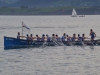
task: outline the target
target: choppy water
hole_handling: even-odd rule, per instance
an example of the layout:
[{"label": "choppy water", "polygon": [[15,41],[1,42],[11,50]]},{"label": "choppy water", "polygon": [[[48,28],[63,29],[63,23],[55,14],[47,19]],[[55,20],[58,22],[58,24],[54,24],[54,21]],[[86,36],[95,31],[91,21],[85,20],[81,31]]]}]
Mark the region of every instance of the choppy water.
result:
[{"label": "choppy water", "polygon": [[[89,36],[89,30],[92,28],[96,33],[98,37],[100,36],[100,16],[98,15],[88,15],[85,17],[79,17],[61,16],[0,16],[0,75],[62,75],[99,75],[100,73],[100,48],[99,46],[93,47],[88,46],[86,47],[80,47],[73,46],[69,47],[63,46],[50,47],[40,48],[32,48],[22,49],[4,50],[3,47],[3,36],[7,36],[16,37],[17,33],[17,32],[21,32],[21,22],[24,21],[30,28],[31,26],[31,32],[34,36],[38,33],[40,37],[42,33],[51,35],[53,33],[57,34],[61,37],[64,32],[72,36],[73,33],[77,33],[75,34],[81,33],[79,34],[85,33],[88,38]],[[97,38],[95,39],[100,39],[100,38]]]}]

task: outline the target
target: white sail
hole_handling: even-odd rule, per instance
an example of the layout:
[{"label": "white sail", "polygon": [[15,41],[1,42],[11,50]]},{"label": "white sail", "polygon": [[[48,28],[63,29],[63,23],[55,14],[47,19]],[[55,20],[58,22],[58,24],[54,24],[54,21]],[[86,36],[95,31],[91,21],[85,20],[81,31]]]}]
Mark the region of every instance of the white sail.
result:
[{"label": "white sail", "polygon": [[73,7],[72,16],[73,17],[77,17],[77,13]]}]

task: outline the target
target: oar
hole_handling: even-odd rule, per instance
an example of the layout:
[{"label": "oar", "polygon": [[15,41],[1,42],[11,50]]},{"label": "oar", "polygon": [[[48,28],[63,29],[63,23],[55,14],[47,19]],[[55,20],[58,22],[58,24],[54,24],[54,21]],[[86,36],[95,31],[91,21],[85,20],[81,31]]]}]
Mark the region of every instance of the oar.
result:
[{"label": "oar", "polygon": [[47,43],[46,41],[45,41],[42,46],[38,47],[41,48],[42,48],[46,47]]},{"label": "oar", "polygon": [[98,38],[100,38],[99,36],[95,36]]},{"label": "oar", "polygon": [[83,41],[82,40],[81,42],[84,47],[85,45]]},{"label": "oar", "polygon": [[60,39],[62,46],[65,46],[63,42],[62,43],[62,39],[61,41]]},{"label": "oar", "polygon": [[[100,38],[100,37],[96,36],[96,38],[99,38]],[[99,39],[96,41],[100,40],[100,39]]]}]

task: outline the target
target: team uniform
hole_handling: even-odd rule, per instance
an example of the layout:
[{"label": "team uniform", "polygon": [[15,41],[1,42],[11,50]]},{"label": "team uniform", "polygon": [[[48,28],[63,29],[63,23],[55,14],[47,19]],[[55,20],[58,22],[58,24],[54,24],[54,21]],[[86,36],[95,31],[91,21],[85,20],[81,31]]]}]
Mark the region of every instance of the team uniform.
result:
[{"label": "team uniform", "polygon": [[17,35],[17,39],[20,39],[20,35]]},{"label": "team uniform", "polygon": [[67,36],[62,36],[62,41],[65,41],[66,37]]},{"label": "team uniform", "polygon": [[82,37],[80,36],[78,36],[78,41],[82,41]]},{"label": "team uniform", "polygon": [[72,37],[71,40],[71,41],[75,41],[76,37]]},{"label": "team uniform", "polygon": [[91,32],[90,35],[91,36],[91,40],[94,40],[95,37],[95,33],[93,32]]}]

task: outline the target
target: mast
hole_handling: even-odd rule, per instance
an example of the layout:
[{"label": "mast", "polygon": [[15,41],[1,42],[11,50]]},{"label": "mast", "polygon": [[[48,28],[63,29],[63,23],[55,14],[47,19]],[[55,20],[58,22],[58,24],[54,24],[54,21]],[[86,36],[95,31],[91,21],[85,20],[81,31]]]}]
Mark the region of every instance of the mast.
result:
[{"label": "mast", "polygon": [[76,17],[77,15],[77,13],[75,9],[74,8],[75,14]]},{"label": "mast", "polygon": [[[23,20],[22,22],[22,36],[23,36]],[[23,38],[23,37],[22,37],[22,38]]]},{"label": "mast", "polygon": [[72,16],[74,15],[74,9],[73,7]]}]

